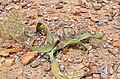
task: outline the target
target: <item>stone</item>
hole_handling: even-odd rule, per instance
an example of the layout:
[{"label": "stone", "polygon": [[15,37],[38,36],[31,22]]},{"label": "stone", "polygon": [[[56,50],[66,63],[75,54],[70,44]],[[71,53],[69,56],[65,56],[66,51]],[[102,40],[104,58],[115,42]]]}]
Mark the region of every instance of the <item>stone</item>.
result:
[{"label": "stone", "polygon": [[51,70],[51,66],[50,66],[49,62],[45,62],[42,64],[44,71],[50,71]]},{"label": "stone", "polygon": [[117,40],[113,41],[112,45],[118,47],[120,47],[120,40]]},{"label": "stone", "polygon": [[2,51],[0,52],[0,56],[8,56],[10,54],[8,52]]},{"label": "stone", "polygon": [[28,52],[21,56],[20,58],[23,64],[23,65],[27,65],[28,64],[35,59],[38,53],[39,52],[35,51],[33,52]]},{"label": "stone", "polygon": [[103,7],[102,6],[101,4],[93,4],[94,10],[99,10]]},{"label": "stone", "polygon": [[61,65],[60,68],[61,71],[64,71],[65,70],[65,66],[63,65]]},{"label": "stone", "polygon": [[6,67],[11,66],[12,66],[14,62],[14,58],[9,58],[5,60],[5,66],[8,66]]},{"label": "stone", "polygon": [[81,8],[78,10],[82,13],[87,13],[88,11],[88,9],[86,8]]}]

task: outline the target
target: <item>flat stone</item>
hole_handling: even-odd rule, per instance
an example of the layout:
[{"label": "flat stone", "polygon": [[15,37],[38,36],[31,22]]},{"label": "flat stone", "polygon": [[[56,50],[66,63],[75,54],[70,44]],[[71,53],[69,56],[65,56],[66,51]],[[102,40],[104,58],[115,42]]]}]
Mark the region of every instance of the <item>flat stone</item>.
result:
[{"label": "flat stone", "polygon": [[93,4],[94,10],[99,10],[103,7],[102,6],[101,4]]},{"label": "flat stone", "polygon": [[11,66],[12,66],[14,62],[14,58],[8,58],[10,59],[6,59],[5,62],[5,66],[8,66],[6,67]]},{"label": "flat stone", "polygon": [[38,52],[34,51],[35,52],[28,52],[21,56],[20,58],[23,64],[24,65],[28,64],[36,58]]},{"label": "flat stone", "polygon": [[78,10],[82,13],[87,13],[89,10],[86,8],[81,8]]}]

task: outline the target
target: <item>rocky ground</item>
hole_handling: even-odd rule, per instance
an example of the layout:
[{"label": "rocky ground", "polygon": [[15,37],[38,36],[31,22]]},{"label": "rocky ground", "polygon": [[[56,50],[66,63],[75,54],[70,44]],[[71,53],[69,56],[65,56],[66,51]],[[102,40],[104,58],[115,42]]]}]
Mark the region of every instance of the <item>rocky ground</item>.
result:
[{"label": "rocky ground", "polygon": [[[85,53],[88,51],[82,51],[84,50],[74,48],[70,48],[64,51],[60,52],[57,56],[60,69],[62,73],[67,74],[74,77],[74,79],[79,79],[83,76],[83,79],[120,79],[120,1],[118,0],[0,0],[0,20],[1,22],[6,19],[6,18],[11,12],[15,10],[25,15],[24,18],[23,23],[28,27],[26,31],[26,35],[33,40],[28,41],[30,42],[26,44],[21,43],[17,43],[14,41],[9,40],[5,39],[0,45],[0,49],[7,49],[4,51],[0,51],[0,79],[56,79],[50,70],[51,68],[50,64],[48,62],[40,63],[36,60],[42,55],[38,55],[36,51],[30,51],[29,48],[31,41],[35,40],[34,45],[47,45],[45,35],[40,36],[36,36],[35,29],[37,23],[39,22],[43,22],[47,24],[50,28],[50,30],[53,36],[54,40],[58,40],[59,39],[65,41],[61,43],[61,45],[67,42],[66,41],[78,35],[83,33],[100,34],[104,34],[104,36],[100,39],[96,39],[90,40],[88,44],[89,44],[88,48],[89,53]],[[0,36],[0,43],[3,38],[4,37]],[[39,64],[36,68],[36,61]]]}]

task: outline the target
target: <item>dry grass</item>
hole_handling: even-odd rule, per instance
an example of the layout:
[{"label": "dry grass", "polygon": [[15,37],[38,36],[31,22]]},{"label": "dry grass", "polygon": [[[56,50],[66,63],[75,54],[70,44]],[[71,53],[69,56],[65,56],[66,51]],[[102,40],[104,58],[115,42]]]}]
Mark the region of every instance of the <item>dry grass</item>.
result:
[{"label": "dry grass", "polygon": [[0,21],[0,36],[5,39],[13,40],[19,42],[24,42],[27,38],[24,33],[26,29],[26,25],[23,23],[25,15],[24,14],[19,12],[20,11],[15,10],[13,12],[12,10],[9,14],[4,20]]}]

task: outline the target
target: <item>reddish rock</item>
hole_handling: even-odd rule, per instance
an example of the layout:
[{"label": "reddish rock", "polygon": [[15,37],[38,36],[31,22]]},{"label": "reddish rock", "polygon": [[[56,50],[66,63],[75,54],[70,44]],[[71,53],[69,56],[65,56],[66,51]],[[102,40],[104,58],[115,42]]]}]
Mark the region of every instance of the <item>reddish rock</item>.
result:
[{"label": "reddish rock", "polygon": [[44,62],[42,65],[45,71],[50,71],[51,69],[51,67],[49,63],[48,62]]},{"label": "reddish rock", "polygon": [[10,54],[8,52],[2,51],[0,52],[0,56],[8,56]]},{"label": "reddish rock", "polygon": [[117,40],[113,41],[112,45],[115,46],[120,47],[120,40]]},{"label": "reddish rock", "polygon": [[28,64],[35,59],[38,53],[39,52],[33,51],[35,52],[28,52],[21,56],[20,58],[23,64],[24,65]]},{"label": "reddish rock", "polygon": [[90,20],[93,22],[95,22],[100,21],[98,19],[94,17],[90,17]]},{"label": "reddish rock", "polygon": [[9,66],[13,65],[14,61],[14,58],[8,58],[10,59],[6,59],[5,62],[5,66]]},{"label": "reddish rock", "polygon": [[80,12],[83,13],[87,13],[88,11],[88,9],[86,8],[80,8]]}]

